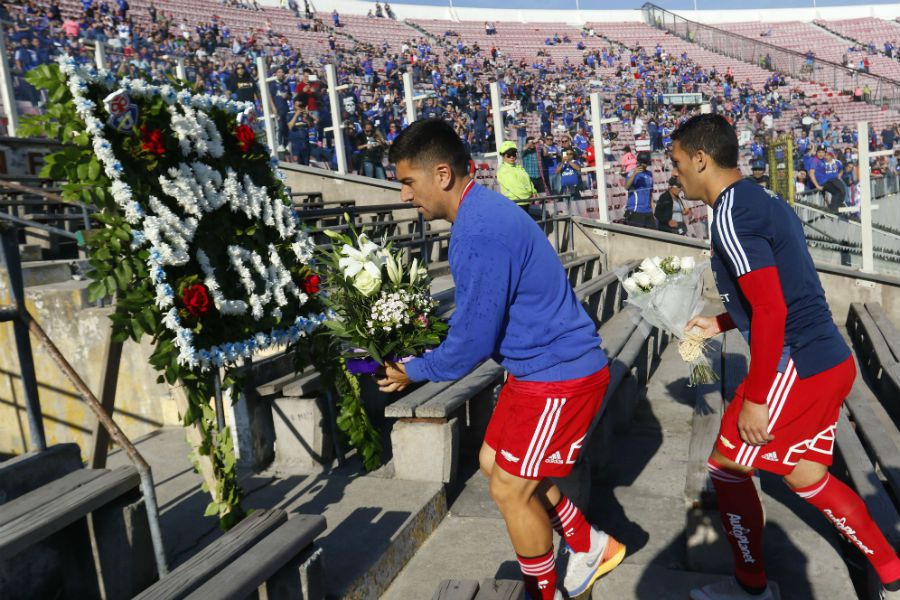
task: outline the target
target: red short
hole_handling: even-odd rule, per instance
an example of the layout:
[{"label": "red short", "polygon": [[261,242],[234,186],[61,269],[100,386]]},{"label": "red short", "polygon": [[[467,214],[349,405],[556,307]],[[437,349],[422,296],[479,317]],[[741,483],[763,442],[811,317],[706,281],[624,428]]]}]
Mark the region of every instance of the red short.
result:
[{"label": "red short", "polygon": [[769,416],[769,432],[775,439],[762,446],[752,446],[742,442],[736,425],[743,403],[743,383],[737,390],[723,417],[716,448],[725,457],[744,466],[761,469],[780,475],[789,474],[801,459],[831,466],[836,426],[843,401],[849,393],[856,375],[855,363],[852,357],[827,370],[805,379],[798,378],[793,361],[789,361],[784,373],[778,373],[767,396]]},{"label": "red short", "polygon": [[522,381],[510,376],[502,390],[484,438],[485,443],[496,451],[495,464],[507,472],[521,478],[538,480],[547,477],[563,477],[569,473],[576,461],[593,418],[600,409],[609,381],[609,368],[605,367],[592,375],[577,379],[555,382],[536,382]]}]

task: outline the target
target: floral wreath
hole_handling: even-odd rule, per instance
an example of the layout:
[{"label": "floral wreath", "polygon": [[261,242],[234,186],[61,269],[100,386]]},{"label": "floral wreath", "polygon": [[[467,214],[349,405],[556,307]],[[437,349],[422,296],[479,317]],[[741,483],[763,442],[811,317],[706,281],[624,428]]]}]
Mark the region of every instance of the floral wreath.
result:
[{"label": "floral wreath", "polygon": [[46,113],[22,121],[24,135],[46,135],[64,143],[62,150],[45,158],[44,176],[63,181],[62,197],[98,207],[92,218],[104,225],[86,235],[90,266],[89,300],[114,295],[113,340],[140,339],[144,334],[152,335],[154,347],[150,363],[170,385],[180,381],[189,401],[182,422],[198,428],[202,436],[195,458],[209,457],[215,481],[206,481],[213,499],[205,514],[218,514],[223,527],[230,527],[242,517],[233,443],[227,427],[219,432],[210,402],[213,387],[207,372],[224,366],[224,385],[239,394],[242,384],[234,363],[267,348],[290,346],[296,349],[331,315],[319,295],[320,282],[313,257],[315,248],[292,206],[268,149],[258,141],[261,128],[252,104],[236,102],[218,96],[196,95],[169,85],[154,85],[138,79],[118,79],[109,71],[81,67],[71,58],[63,55],[56,65],[39,66],[26,76],[33,86],[47,89],[50,102]]}]

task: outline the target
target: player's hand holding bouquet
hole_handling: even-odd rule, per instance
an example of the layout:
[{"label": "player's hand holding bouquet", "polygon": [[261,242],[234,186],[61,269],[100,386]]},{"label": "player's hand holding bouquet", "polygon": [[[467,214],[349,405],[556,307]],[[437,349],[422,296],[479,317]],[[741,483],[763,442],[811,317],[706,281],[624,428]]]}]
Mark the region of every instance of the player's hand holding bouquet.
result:
[{"label": "player's hand holding bouquet", "polygon": [[325,231],[333,241],[332,248],[321,256],[326,303],[334,312],[334,318],[325,323],[331,334],[341,340],[348,370],[355,375],[374,373],[387,360],[401,362],[439,344],[449,326],[435,315],[436,302],[430,295],[430,279],[425,268],[415,259],[407,263],[400,253],[371,241],[365,234],[352,229],[348,234]]},{"label": "player's hand holding bouquet", "polygon": [[646,258],[635,272],[625,278],[625,273],[619,274],[623,287],[628,293],[627,303],[640,309],[642,318],[650,324],[679,338],[679,354],[691,366],[690,385],[713,383],[717,378],[705,354],[707,335],[696,326],[685,332],[686,325],[700,313],[704,305],[702,294],[703,286],[702,275],[708,266],[708,262],[696,264],[692,257],[667,256],[663,258],[658,257]]}]

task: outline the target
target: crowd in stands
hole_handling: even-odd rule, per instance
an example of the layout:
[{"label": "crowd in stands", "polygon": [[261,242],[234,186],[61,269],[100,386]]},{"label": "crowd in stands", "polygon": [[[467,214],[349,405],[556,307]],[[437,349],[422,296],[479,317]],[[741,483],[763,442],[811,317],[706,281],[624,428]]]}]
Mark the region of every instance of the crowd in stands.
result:
[{"label": "crowd in stands", "polygon": [[[9,60],[15,74],[16,97],[40,109],[46,100],[23,80],[22,74],[64,52],[87,64],[95,60],[92,44],[102,42],[108,49],[109,64],[119,75],[164,80],[175,75],[176,61],[182,60],[190,87],[196,92],[223,94],[260,104],[255,58],[264,55],[269,65],[271,108],[277,119],[277,148],[285,160],[334,169],[336,160],[330,128],[334,123],[344,137],[348,163],[355,172],[380,179],[391,175],[384,162],[387,149],[406,123],[402,73],[411,73],[417,94],[429,96],[416,104],[417,117],[442,117],[451,122],[474,156],[496,151],[490,102],[490,82],[497,82],[505,105],[503,138],[514,141],[517,158],[537,193],[576,195],[595,186],[596,176],[580,172],[595,164],[588,101],[591,91],[602,92],[605,117],[617,117],[620,122],[604,126],[602,133],[611,184],[633,193],[635,184],[672,195],[678,187],[670,184],[662,156],[676,127],[700,109],[698,104],[672,105],[668,94],[703,93],[712,111],[724,114],[745,136],[745,164],[765,158],[765,144],[785,132],[795,137],[797,171],[803,171],[803,157],[820,146],[833,153],[846,166],[854,165],[855,123],[844,123],[829,104],[810,100],[801,84],[773,71],[763,83],[737,79],[731,66],[722,69],[696,62],[688,52],[671,52],[662,45],[619,44],[587,27],[548,34],[528,56],[501,45],[504,25],[485,21],[483,44],[448,27],[437,33],[395,21],[390,5],[376,2],[368,17],[406,34],[375,43],[346,35],[361,16],[315,13],[307,1],[287,0],[277,18],[291,21],[289,28],[251,0],[209,2],[211,11],[190,21],[174,15],[166,1],[132,0],[81,0],[80,7],[61,6],[59,0],[29,0],[1,5],[7,22]],[[339,83],[349,85],[340,95],[340,114],[332,116],[324,84],[324,64],[335,63]],[[872,132],[871,148],[892,148],[900,133],[896,127]],[[249,11],[260,22],[256,27],[234,26],[225,13],[236,8]],[[629,194],[624,211],[646,213],[648,192]],[[896,158],[879,160],[876,171],[896,178]],[[664,227],[680,231],[675,219],[667,218]],[[315,42],[301,48],[298,39]]]}]

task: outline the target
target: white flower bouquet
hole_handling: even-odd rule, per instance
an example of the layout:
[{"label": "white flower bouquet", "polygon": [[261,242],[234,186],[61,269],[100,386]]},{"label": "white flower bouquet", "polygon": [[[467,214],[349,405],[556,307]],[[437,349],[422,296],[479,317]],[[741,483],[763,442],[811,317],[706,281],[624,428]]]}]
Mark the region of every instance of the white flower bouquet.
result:
[{"label": "white flower bouquet", "polygon": [[657,256],[644,259],[636,271],[628,277],[626,273],[619,274],[623,287],[628,293],[627,303],[640,309],[642,318],[651,325],[665,331],[680,339],[679,352],[683,359],[691,365],[690,385],[694,385],[714,382],[716,376],[705,356],[706,340],[696,333],[683,331],[688,322],[702,311],[704,305],[702,276],[709,262],[696,263],[692,257],[669,256],[661,258]]},{"label": "white flower bouquet", "polygon": [[326,304],[333,310],[335,318],[325,322],[331,334],[340,339],[349,350],[345,355],[348,370],[355,375],[374,373],[386,360],[404,360],[440,343],[448,328],[447,324],[433,315],[437,302],[429,295],[430,281],[426,270],[415,258],[407,264],[401,255],[372,241],[364,234],[351,230],[349,235],[325,231],[334,242],[331,250],[324,254],[322,269]]}]

